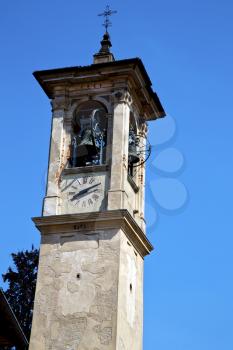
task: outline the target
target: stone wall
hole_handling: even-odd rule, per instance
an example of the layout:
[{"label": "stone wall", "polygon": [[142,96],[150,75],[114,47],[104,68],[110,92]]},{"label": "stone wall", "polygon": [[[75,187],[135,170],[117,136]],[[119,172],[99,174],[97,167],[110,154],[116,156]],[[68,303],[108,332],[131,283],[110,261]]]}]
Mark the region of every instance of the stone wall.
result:
[{"label": "stone wall", "polygon": [[82,232],[66,234],[53,234],[42,237],[39,272],[36,293],[36,299],[31,339],[30,350],[59,350],[70,349],[90,350],[115,349],[116,330],[118,277],[120,245],[120,234],[115,229],[107,232]]}]

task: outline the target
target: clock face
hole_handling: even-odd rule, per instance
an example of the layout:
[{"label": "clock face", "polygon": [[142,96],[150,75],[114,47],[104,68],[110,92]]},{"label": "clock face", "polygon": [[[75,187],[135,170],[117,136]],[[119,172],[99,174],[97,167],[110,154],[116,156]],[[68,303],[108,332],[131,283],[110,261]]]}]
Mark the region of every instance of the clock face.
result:
[{"label": "clock face", "polygon": [[61,188],[61,192],[63,200],[63,206],[67,209],[64,211],[73,212],[81,212],[96,211],[100,210],[103,202],[104,196],[104,185],[105,177],[100,175],[96,176],[84,175],[78,175],[74,176],[68,176],[62,180]]}]

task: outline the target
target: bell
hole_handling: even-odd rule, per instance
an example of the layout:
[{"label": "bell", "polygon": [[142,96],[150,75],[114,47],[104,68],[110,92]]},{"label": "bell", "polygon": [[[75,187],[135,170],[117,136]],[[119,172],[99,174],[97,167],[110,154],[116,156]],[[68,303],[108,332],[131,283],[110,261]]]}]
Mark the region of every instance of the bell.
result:
[{"label": "bell", "polygon": [[90,129],[86,129],[85,131],[84,129],[82,136],[81,141],[78,147],[78,157],[81,158],[87,158],[85,157],[91,158],[97,155],[97,147],[96,147],[92,133]]},{"label": "bell", "polygon": [[140,159],[138,154],[137,149],[138,142],[137,138],[133,129],[130,129],[129,134],[129,138],[128,155],[128,160],[131,165],[139,162]]},{"label": "bell", "polygon": [[72,146],[72,160],[71,158],[72,167],[77,167],[92,164],[93,160],[98,156],[98,149],[95,144],[91,129],[87,128],[88,129],[83,130],[81,136],[75,136],[73,137]]},{"label": "bell", "polygon": [[133,164],[138,163],[140,159],[137,153],[137,150],[135,145],[129,145],[128,156],[129,163]]}]

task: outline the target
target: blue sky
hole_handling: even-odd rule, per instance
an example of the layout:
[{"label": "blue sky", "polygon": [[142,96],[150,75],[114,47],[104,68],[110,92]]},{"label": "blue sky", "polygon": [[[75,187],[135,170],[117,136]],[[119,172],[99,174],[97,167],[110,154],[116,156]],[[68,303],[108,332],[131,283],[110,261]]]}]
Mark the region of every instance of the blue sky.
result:
[{"label": "blue sky", "polygon": [[[112,1],[108,4],[119,12],[112,18],[113,26],[110,30],[114,54],[117,59],[141,57],[166,111],[177,124],[174,138],[155,148],[155,155],[168,147],[173,147],[184,156],[183,170],[175,174],[176,179],[185,185],[188,193],[188,199],[184,207],[177,211],[169,213],[156,205],[147,188],[147,201],[152,207],[156,206],[157,222],[148,228],[148,237],[156,248],[150,257],[145,258],[145,293],[144,350],[208,350],[233,350],[233,295],[232,220],[233,214],[232,201],[233,195],[232,182],[233,164],[232,160],[233,42],[233,5],[231,1],[172,0],[135,2],[131,0]],[[82,2],[71,0],[9,1],[1,2],[0,20],[1,74],[0,94],[1,98],[1,170],[0,174],[1,192],[0,210],[1,214],[1,254],[0,273],[4,273],[11,262],[10,253],[39,244],[39,235],[30,218],[40,215],[45,182],[50,126],[50,105],[47,98],[31,74],[34,70],[92,64],[92,56],[98,49],[103,30],[100,18],[95,15],[102,12],[106,4],[103,0]],[[148,173],[156,179],[170,175],[156,171],[149,162]],[[150,127],[150,140],[154,143],[160,129],[153,122]],[[167,190],[166,197],[172,201],[176,192]],[[147,220],[153,222],[153,214],[148,209]]]}]

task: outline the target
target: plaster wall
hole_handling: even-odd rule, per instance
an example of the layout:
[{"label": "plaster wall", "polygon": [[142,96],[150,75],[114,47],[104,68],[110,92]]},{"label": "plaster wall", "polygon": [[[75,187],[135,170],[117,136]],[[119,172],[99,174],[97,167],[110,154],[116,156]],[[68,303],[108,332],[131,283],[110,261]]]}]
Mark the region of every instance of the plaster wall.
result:
[{"label": "plaster wall", "polygon": [[126,350],[130,349],[137,350],[142,350],[143,322],[143,259],[137,252],[133,246],[128,240],[122,231],[121,238],[120,260],[119,269],[118,296],[117,330],[117,343],[116,350]]},{"label": "plaster wall", "polygon": [[[137,260],[133,248],[127,244],[127,240],[123,232],[117,229],[112,230],[72,232],[63,234],[56,234],[42,235],[39,271],[36,292],[33,323],[30,346],[29,350],[62,350],[66,349],[73,350],[104,350],[121,349],[120,345],[116,345],[117,321],[121,341],[127,346],[130,338],[130,343],[134,344],[135,328],[140,334],[141,318],[140,314],[141,309],[136,306],[138,294],[133,291],[133,296],[127,293],[131,280],[134,288],[138,283],[141,287],[141,282],[135,280],[141,277],[141,273],[136,270],[141,268],[139,255]],[[118,308],[123,308],[122,315],[123,319],[121,321],[121,312]],[[139,344],[134,349],[140,349]]]}]

